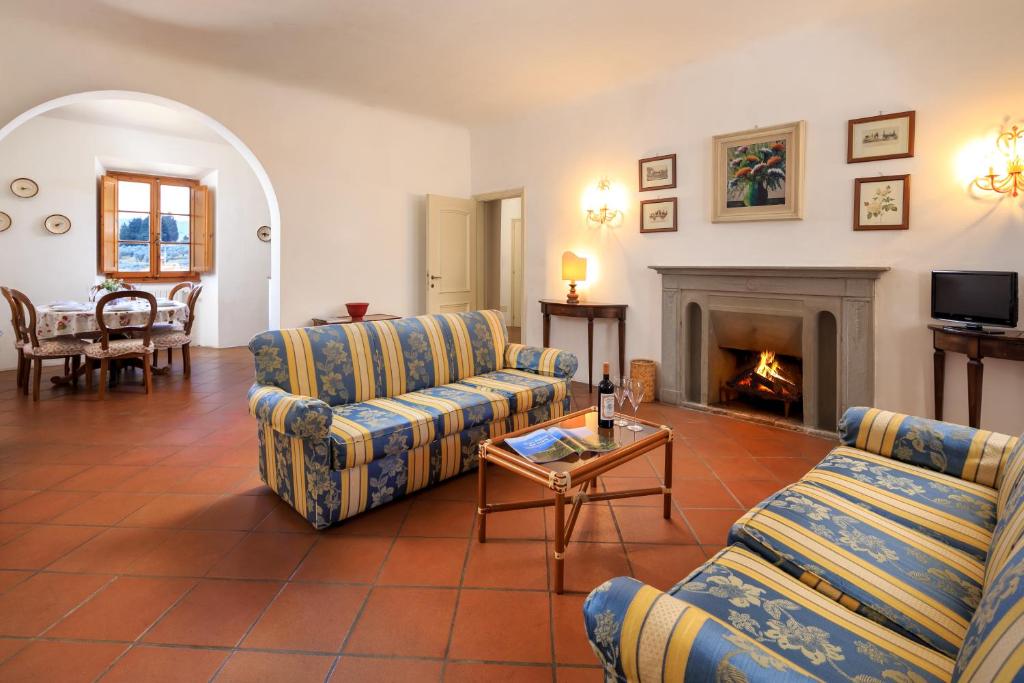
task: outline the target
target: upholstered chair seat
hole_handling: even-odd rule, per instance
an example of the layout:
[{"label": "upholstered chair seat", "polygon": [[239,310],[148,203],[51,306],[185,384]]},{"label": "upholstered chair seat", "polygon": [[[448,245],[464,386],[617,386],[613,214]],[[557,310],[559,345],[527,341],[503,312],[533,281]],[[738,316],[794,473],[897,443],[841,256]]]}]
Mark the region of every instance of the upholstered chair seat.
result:
[{"label": "upholstered chair seat", "polygon": [[182,330],[169,330],[158,334],[155,330],[152,340],[152,345],[157,349],[168,349],[183,346],[191,343],[191,336]]},{"label": "upholstered chair seat", "polygon": [[142,339],[118,339],[108,341],[108,348],[105,350],[100,342],[85,345],[83,352],[87,357],[94,358],[114,358],[127,355],[150,354],[154,351],[154,340],[151,340],[150,344],[146,345]]},{"label": "upholstered chair seat", "polygon": [[72,336],[62,336],[60,337],[40,340],[37,346],[27,345],[23,345],[23,351],[26,356],[41,358],[59,358],[74,355],[83,354],[86,343]]}]

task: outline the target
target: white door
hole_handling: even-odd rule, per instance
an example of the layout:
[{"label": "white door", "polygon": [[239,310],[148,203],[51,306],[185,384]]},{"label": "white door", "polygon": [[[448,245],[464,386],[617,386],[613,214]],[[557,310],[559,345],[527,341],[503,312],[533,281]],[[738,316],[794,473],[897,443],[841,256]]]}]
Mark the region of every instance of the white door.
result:
[{"label": "white door", "polygon": [[426,243],[427,313],[442,313],[474,310],[476,301],[476,239],[475,220],[476,206],[474,200],[433,195],[427,195]]},{"label": "white door", "polygon": [[523,287],[523,228],[521,219],[512,219],[511,226],[511,325],[515,327],[521,327]]}]

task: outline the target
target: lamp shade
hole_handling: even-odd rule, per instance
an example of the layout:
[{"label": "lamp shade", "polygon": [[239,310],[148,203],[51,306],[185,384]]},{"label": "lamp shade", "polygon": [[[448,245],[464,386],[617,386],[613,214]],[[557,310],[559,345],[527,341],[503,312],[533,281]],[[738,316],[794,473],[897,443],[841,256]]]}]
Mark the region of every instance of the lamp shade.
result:
[{"label": "lamp shade", "polygon": [[570,251],[565,251],[562,256],[562,279],[572,281],[586,281],[586,268],[587,262],[586,258],[578,256],[574,253]]}]

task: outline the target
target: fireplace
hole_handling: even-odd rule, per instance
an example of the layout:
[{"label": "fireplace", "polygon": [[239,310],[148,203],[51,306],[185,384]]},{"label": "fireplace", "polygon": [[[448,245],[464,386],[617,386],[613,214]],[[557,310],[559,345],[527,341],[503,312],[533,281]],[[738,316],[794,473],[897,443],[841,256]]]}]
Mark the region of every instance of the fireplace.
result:
[{"label": "fireplace", "polygon": [[873,405],[873,321],[874,283],[887,268],[769,267],[654,267],[662,276],[662,360],[659,378],[659,400],[732,413],[797,427],[834,432],[841,412],[851,405]]}]

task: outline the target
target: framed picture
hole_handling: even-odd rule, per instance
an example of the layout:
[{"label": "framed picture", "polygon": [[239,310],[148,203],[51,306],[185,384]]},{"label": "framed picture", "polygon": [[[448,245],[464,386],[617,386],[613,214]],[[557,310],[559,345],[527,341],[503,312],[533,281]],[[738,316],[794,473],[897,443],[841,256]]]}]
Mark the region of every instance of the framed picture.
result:
[{"label": "framed picture", "polygon": [[854,202],[854,230],[904,230],[909,228],[910,206],[910,174],[904,175],[880,176],[855,179]]},{"label": "framed picture", "polygon": [[640,201],[640,233],[677,231],[677,198],[671,198]]},{"label": "framed picture", "polygon": [[852,163],[914,157],[915,111],[894,113],[849,120],[848,125],[848,140],[847,163]]},{"label": "framed picture", "polygon": [[648,158],[639,160],[639,191],[646,191],[676,188],[676,154]]},{"label": "framed picture", "polygon": [[726,222],[803,219],[803,155],[805,123],[800,121],[792,123],[715,136],[713,140],[713,199],[712,222]]}]

